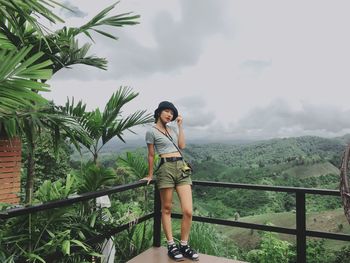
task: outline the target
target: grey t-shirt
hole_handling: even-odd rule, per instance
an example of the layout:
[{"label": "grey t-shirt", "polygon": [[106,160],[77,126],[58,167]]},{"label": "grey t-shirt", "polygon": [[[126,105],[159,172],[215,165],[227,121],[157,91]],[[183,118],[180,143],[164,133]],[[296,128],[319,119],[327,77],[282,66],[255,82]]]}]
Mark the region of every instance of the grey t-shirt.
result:
[{"label": "grey t-shirt", "polygon": [[[178,152],[178,150],[168,137],[160,131],[154,127],[151,127],[146,133],[145,139],[147,144],[153,144],[158,155],[175,152]],[[174,143],[178,146],[178,136],[177,132],[175,128],[171,126],[167,127],[170,128],[170,134]]]}]

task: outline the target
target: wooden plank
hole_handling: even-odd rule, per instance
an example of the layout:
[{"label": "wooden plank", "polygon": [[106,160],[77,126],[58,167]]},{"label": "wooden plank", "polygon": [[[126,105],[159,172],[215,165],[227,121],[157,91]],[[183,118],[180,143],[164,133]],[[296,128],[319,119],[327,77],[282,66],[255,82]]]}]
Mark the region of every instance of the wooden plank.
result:
[{"label": "wooden plank", "polygon": [[12,189],[18,187],[20,184],[20,180],[16,180],[18,181],[13,181],[1,182],[0,187],[0,189],[10,189],[8,188]]},{"label": "wooden plank", "polygon": [[14,188],[12,188],[0,189],[0,195],[7,194],[18,193],[20,192],[20,188],[16,187]]},{"label": "wooden plank", "polygon": [[[20,173],[0,173],[0,182],[3,181],[15,180],[19,180],[20,178]],[[1,183],[0,185],[1,187]]]},{"label": "wooden plank", "polygon": [[[128,261],[127,263],[174,263],[175,261],[169,258],[167,254],[167,251],[165,247],[155,248],[157,247],[151,247],[151,248],[145,251],[134,258]],[[227,259],[225,258],[212,256],[199,253],[199,261],[196,262],[204,263],[243,263],[245,262],[235,260]],[[184,259],[181,263],[186,263],[190,262],[192,263],[196,261],[193,261],[188,259]]]},{"label": "wooden plank", "polygon": [[10,139],[6,138],[1,138],[0,141],[0,202],[8,203],[13,204],[18,204],[21,199],[17,196],[20,192],[20,182],[21,158],[21,142],[20,138],[14,138]]},{"label": "wooden plank", "polygon": [[8,199],[4,200],[6,199],[2,200],[0,199],[1,204],[2,203],[15,204],[19,204],[20,198],[18,197],[16,198]]},{"label": "wooden plank", "polygon": [[20,184],[16,184],[18,183],[14,184],[7,184],[2,187],[0,187],[0,194],[4,193],[7,192],[5,193],[11,192],[15,193],[20,191]]},{"label": "wooden plank", "polygon": [[9,182],[5,183],[2,185],[0,185],[0,189],[13,188],[20,186],[20,182],[19,181],[17,182]]},{"label": "wooden plank", "polygon": [[14,146],[8,145],[0,144],[0,151],[3,152],[3,151],[7,152],[11,151],[10,152],[14,151],[16,152],[21,151],[21,145],[12,145]]},{"label": "wooden plank", "polygon": [[13,199],[18,197],[19,196],[15,193],[8,193],[6,194],[0,194],[0,200]]},{"label": "wooden plank", "polygon": [[17,189],[17,187],[20,187],[20,182],[15,182],[13,183],[7,183],[0,186],[0,191],[3,189]]},{"label": "wooden plank", "polygon": [[0,186],[1,188],[1,184],[7,184],[5,183],[9,184],[7,183],[19,182],[21,178],[19,176],[5,177],[1,177],[1,173],[0,175]]},{"label": "wooden plank", "polygon": [[21,152],[19,151],[5,151],[7,152],[3,151],[0,151],[0,157],[6,157],[17,156],[21,156]]},{"label": "wooden plank", "polygon": [[3,195],[15,193],[15,191],[11,188],[7,188],[5,189],[0,189],[0,196]]},{"label": "wooden plank", "polygon": [[20,174],[18,169],[18,172],[17,172],[1,173],[0,171],[0,180],[6,178],[20,178]]},{"label": "wooden plank", "polygon": [[20,189],[13,189],[7,188],[9,189],[0,189],[0,197],[1,195],[14,194],[18,194],[20,193]]},{"label": "wooden plank", "polygon": [[21,151],[16,152],[14,151],[0,151],[0,156],[3,157],[7,157],[16,156],[21,157]]},{"label": "wooden plank", "polygon": [[20,178],[18,177],[14,177],[10,178],[0,178],[0,188],[3,188],[2,185],[11,184],[18,183],[20,182]]},{"label": "wooden plank", "polygon": [[4,140],[0,140],[0,146],[3,147],[16,147],[21,146],[21,142],[19,141],[14,141]]},{"label": "wooden plank", "polygon": [[10,167],[21,167],[21,162],[3,162],[1,163],[0,164],[0,170],[1,168]]},{"label": "wooden plank", "polygon": [[21,156],[12,156],[8,157],[1,157],[0,159],[0,163],[13,162],[20,162],[21,160]]},{"label": "wooden plank", "polygon": [[21,144],[21,140],[19,139],[14,138],[10,139],[5,138],[7,139],[5,139],[1,138],[0,141],[0,145],[3,144],[10,145],[8,144],[12,145]]},{"label": "wooden plank", "polygon": [[[0,169],[11,168],[15,168],[19,170],[21,169],[21,162],[9,162],[5,163],[0,163]],[[0,172],[1,174],[1,170]]]},{"label": "wooden plank", "polygon": [[12,144],[11,144],[4,142],[0,142],[0,151],[4,150],[3,149],[7,151],[9,149],[16,149],[16,152],[18,148],[21,148],[21,144],[16,143]]},{"label": "wooden plank", "polygon": [[22,168],[18,165],[14,166],[1,166],[1,163],[0,165],[0,174],[14,172],[20,173],[20,168]]}]

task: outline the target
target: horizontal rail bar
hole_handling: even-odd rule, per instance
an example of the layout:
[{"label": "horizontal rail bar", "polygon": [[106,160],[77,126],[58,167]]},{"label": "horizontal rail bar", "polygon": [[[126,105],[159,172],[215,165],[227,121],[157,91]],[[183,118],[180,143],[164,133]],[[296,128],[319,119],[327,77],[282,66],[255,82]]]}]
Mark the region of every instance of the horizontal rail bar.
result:
[{"label": "horizontal rail bar", "polygon": [[[220,219],[205,217],[197,216],[193,216],[192,220],[194,221],[208,223],[221,225],[237,227],[244,228],[252,229],[261,230],[272,232],[296,235],[296,229],[286,228],[273,226],[265,225],[250,223]],[[177,219],[183,218],[181,214],[174,213],[172,216],[174,218],[179,218]]]},{"label": "horizontal rail bar", "polygon": [[196,187],[196,185],[201,186],[207,186],[216,187],[240,189],[258,190],[269,191],[280,192],[284,192],[295,193],[300,192],[308,194],[324,195],[335,196],[340,196],[340,190],[320,189],[306,188],[302,188],[279,186],[257,185],[253,184],[229,183],[223,182],[201,181],[193,180],[193,183]]},{"label": "horizontal rail bar", "polygon": [[327,232],[316,231],[306,230],[306,236],[313,237],[323,238],[337,240],[346,241],[350,241],[350,235],[340,234],[335,233]]},{"label": "horizontal rail bar", "polygon": [[[257,224],[235,221],[205,217],[199,216],[193,216],[193,221],[214,224],[244,228],[251,229],[267,231],[272,232],[288,234],[292,235],[296,235],[297,232],[296,229],[272,226]],[[306,230],[306,236],[310,237],[314,237],[330,239],[345,241],[350,241],[350,235],[340,234],[328,232],[314,231],[310,230]],[[171,213],[173,218],[181,219],[183,214]]]},{"label": "horizontal rail bar", "polygon": [[[8,209],[0,212],[0,219],[6,219],[22,215],[24,215],[40,211],[47,210],[60,207],[65,206],[84,201],[99,197],[101,196],[113,194],[140,187],[148,185],[146,181],[140,181],[129,184],[115,186],[107,189],[103,189],[95,192],[90,192],[72,196],[65,199],[55,201],[51,201],[46,203],[34,205],[26,207]],[[150,182],[154,184],[154,179]]]}]

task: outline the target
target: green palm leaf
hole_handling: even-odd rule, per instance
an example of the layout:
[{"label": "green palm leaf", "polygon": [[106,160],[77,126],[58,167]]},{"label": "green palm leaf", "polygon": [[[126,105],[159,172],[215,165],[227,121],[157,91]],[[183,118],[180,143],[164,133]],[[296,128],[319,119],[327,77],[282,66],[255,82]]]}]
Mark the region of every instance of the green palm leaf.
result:
[{"label": "green palm leaf", "polygon": [[146,110],[136,112],[124,118],[122,116],[122,107],[139,95],[135,93],[128,87],[120,87],[110,98],[105,107],[103,113],[98,108],[90,112],[85,112],[85,105],[81,102],[74,106],[74,100],[70,101],[68,100],[65,106],[60,109],[65,112],[73,115],[81,125],[88,133],[93,142],[92,144],[88,144],[81,141],[81,142],[93,155],[96,161],[98,153],[106,143],[108,143],[112,138],[117,137],[124,142],[123,133],[127,130],[131,132],[131,128],[140,125],[149,123],[153,121],[153,119],[150,114],[146,114]]},{"label": "green palm leaf", "polygon": [[[13,32],[18,40],[23,44],[25,44],[25,40],[23,28],[23,24],[27,23],[34,29],[41,38],[45,36],[44,31],[45,29],[41,23],[37,19],[38,15],[46,19],[52,23],[60,22],[64,22],[61,18],[54,14],[51,10],[55,6],[59,6],[63,8],[68,8],[53,0],[0,0],[0,28],[5,29],[6,33]],[[31,14],[38,14],[35,16]]]},{"label": "green palm leaf", "polygon": [[[148,173],[148,163],[143,154],[138,153],[126,152],[127,153],[123,156],[118,157],[117,161],[117,165],[125,168],[133,175],[137,178],[140,179],[145,177]],[[154,163],[154,170],[156,170],[157,165],[158,167],[159,157],[155,156]]]},{"label": "green palm leaf", "polygon": [[49,91],[49,85],[33,80],[36,79],[46,80],[50,78],[53,70],[47,69],[47,66],[51,65],[51,61],[45,61],[39,64],[35,64],[41,57],[44,53],[39,53],[33,56],[26,58],[32,47],[27,47],[18,51],[14,50],[10,51],[2,50],[0,52],[0,119],[9,118],[15,111],[20,112],[23,107],[32,105],[34,103],[42,104],[47,102],[45,99],[34,91]]},{"label": "green palm leaf", "polygon": [[[119,2],[116,3],[106,8],[99,13],[88,22],[84,25],[78,28],[71,29],[73,34],[85,33],[89,31],[87,30],[93,30],[96,32],[113,39],[117,39],[116,37],[103,31],[99,30],[98,31],[95,27],[101,26],[105,26],[122,27],[126,25],[135,25],[139,23],[135,20],[141,17],[138,15],[130,16],[131,12],[117,15],[109,17],[106,18],[107,15]],[[88,35],[89,37],[89,32]]]}]

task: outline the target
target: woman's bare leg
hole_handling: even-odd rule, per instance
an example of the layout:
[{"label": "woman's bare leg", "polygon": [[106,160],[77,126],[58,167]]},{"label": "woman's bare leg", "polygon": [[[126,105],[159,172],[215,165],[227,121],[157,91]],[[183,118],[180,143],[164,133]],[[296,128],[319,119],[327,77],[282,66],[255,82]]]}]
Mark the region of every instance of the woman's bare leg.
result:
[{"label": "woman's bare leg", "polygon": [[181,207],[183,215],[181,223],[181,240],[184,241],[188,241],[192,222],[192,192],[191,185],[181,185],[176,187],[176,189],[181,205]]},{"label": "woman's bare leg", "polygon": [[162,188],[164,189],[160,189],[161,207],[162,214],[161,215],[162,223],[164,232],[168,241],[172,240],[173,238],[172,231],[171,216],[172,202],[173,192],[174,188]]}]

